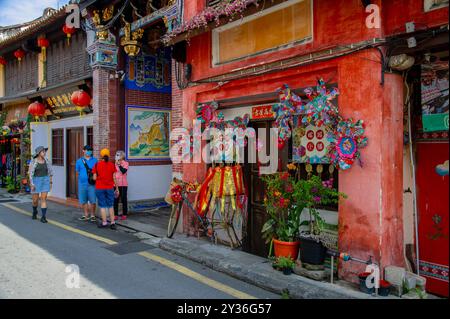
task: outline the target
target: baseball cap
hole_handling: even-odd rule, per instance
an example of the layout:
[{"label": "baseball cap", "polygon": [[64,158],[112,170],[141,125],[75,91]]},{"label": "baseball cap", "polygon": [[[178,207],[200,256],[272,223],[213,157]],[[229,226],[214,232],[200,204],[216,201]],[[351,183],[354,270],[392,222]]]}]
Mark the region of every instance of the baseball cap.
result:
[{"label": "baseball cap", "polygon": [[89,145],[85,145],[83,148],[83,150],[91,151],[94,149]]}]

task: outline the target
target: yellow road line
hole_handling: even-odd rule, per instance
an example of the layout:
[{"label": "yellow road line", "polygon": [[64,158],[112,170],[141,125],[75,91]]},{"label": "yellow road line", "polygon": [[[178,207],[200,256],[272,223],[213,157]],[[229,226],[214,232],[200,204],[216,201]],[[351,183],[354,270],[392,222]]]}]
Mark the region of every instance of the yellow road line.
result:
[{"label": "yellow road line", "polygon": [[[94,234],[75,228],[61,223],[56,221],[50,220],[48,220],[48,223],[66,230],[72,232],[76,233],[89,238],[111,245],[117,244],[118,243],[114,241],[104,237],[98,236]],[[24,210],[9,204],[2,204],[6,207],[10,209],[25,215],[32,216],[32,214]]]},{"label": "yellow road line", "polygon": [[256,299],[256,297],[250,295],[235,289],[231,287],[221,283],[215,280],[208,278],[203,275],[193,271],[184,266],[181,265],[159,256],[153,254],[148,252],[140,252],[138,254],[144,257],[157,262],[167,267],[177,271],[185,275],[202,283],[239,299]]},{"label": "yellow road line", "polygon": [[[149,260],[155,261],[184,275],[227,294],[239,299],[257,299],[254,296],[247,294],[215,280],[209,278],[186,267],[169,260],[163,257],[147,252],[141,252],[137,254]],[[48,223],[74,233],[111,245],[117,244],[119,243],[104,237],[93,234],[52,220],[48,220]],[[2,205],[12,210],[25,215],[30,216],[33,214],[7,203]]]}]

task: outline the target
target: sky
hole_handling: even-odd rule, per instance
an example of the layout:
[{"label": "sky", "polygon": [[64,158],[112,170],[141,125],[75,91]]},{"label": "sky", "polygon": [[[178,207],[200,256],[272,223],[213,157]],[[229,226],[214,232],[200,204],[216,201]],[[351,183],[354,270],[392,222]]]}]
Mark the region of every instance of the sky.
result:
[{"label": "sky", "polygon": [[4,26],[22,23],[33,20],[41,16],[45,8],[50,7],[55,8],[60,7],[65,4],[69,2],[69,0],[21,0],[0,0],[0,26]]}]

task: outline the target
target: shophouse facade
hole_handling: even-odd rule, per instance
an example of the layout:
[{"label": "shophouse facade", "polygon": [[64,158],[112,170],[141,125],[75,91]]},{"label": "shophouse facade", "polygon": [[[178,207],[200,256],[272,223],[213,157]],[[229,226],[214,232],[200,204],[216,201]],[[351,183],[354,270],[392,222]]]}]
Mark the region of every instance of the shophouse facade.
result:
[{"label": "shophouse facade", "polygon": [[[181,69],[188,70],[181,89],[173,90],[173,113],[182,115],[182,120],[174,125],[189,128],[196,117],[196,109],[201,104],[217,102],[226,119],[250,114],[250,127],[270,127],[274,119],[255,117],[254,112],[265,106],[278,102],[277,89],[286,84],[305,99],[303,89],[315,86],[321,77],[329,87],[336,87],[339,91],[337,102],[339,112],[346,117],[364,120],[368,144],[361,152],[363,166],[353,165],[351,169],[334,172],[336,188],[349,196],[333,210],[323,211],[323,217],[336,227],[338,250],[365,260],[371,258],[383,268],[390,265],[413,268],[420,263],[414,249],[417,240],[414,234],[414,214],[411,197],[403,199],[412,168],[406,164],[409,157],[408,143],[404,143],[404,103],[407,95],[403,72],[390,68],[390,59],[394,54],[407,53],[419,61],[424,53],[442,50],[446,42],[441,34],[448,35],[448,5],[433,5],[426,1],[372,1],[372,6],[367,8],[364,1],[291,0],[287,1],[241,1],[247,9],[234,8],[235,15],[217,14],[217,2],[200,0],[184,2],[184,24],[166,37],[169,46],[186,47],[186,59],[177,59]],[[247,187],[249,192],[248,233],[247,251],[267,257],[268,248],[261,238],[261,228],[267,218],[263,206],[263,189],[255,167],[247,166]],[[187,181],[203,181],[208,167],[206,163],[173,165],[175,175]],[[341,263],[338,277],[354,282],[364,266],[353,263]],[[436,288],[430,289],[445,295],[445,286],[448,294],[448,253],[440,257],[444,276]],[[280,171],[293,159],[287,146],[280,153]],[[192,214],[185,210],[182,231],[191,235]],[[408,39],[414,36],[417,43],[408,49]],[[448,251],[448,241],[442,240],[438,245]],[[408,22],[414,22],[411,34],[407,34]],[[448,204],[440,213],[448,219]],[[436,258],[428,254],[423,260]],[[426,277],[432,283],[437,277]],[[448,145],[448,136],[441,145]],[[448,235],[448,227],[443,231]]]}]

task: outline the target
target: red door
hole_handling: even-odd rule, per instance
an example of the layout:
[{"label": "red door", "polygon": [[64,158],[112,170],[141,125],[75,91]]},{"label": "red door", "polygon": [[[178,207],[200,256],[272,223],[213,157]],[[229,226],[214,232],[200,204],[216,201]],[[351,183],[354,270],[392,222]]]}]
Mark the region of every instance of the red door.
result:
[{"label": "red door", "polygon": [[448,171],[449,147],[448,142],[444,143],[424,143],[417,143],[417,205],[418,205],[420,274],[427,278],[427,290],[431,293],[448,297],[449,295],[449,279],[448,275],[449,267],[449,181]]}]

